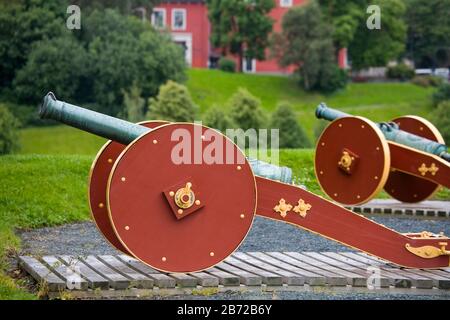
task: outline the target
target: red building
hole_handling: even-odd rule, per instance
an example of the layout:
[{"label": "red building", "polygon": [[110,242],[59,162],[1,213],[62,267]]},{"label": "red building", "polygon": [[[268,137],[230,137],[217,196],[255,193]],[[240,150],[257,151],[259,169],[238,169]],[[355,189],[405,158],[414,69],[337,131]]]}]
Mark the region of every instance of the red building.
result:
[{"label": "red building", "polygon": [[[215,51],[210,44],[210,34],[211,26],[208,19],[207,7],[204,0],[163,0],[162,3],[154,8],[151,18],[151,22],[155,28],[168,30],[171,34],[174,41],[185,48],[185,57],[188,64],[193,67],[198,68],[206,68],[210,67],[215,55]],[[246,59],[243,63],[245,72],[266,73],[292,73],[293,68],[288,68],[284,69],[279,66],[276,60],[269,60],[259,61]],[[274,19],[274,32],[281,32],[281,21],[283,16],[291,7],[301,5],[307,0],[275,0],[275,8],[270,12],[270,16]],[[342,50],[339,55],[338,62],[341,67],[347,67],[346,51]]]}]

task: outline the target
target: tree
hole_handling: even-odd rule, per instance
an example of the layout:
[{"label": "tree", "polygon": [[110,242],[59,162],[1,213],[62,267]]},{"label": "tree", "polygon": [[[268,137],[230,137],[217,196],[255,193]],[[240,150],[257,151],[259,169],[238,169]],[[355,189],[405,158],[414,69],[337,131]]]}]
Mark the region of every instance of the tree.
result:
[{"label": "tree", "polygon": [[203,120],[204,124],[209,127],[216,129],[222,132],[223,133],[225,133],[226,129],[230,129],[233,125],[231,119],[223,109],[218,107],[213,107],[208,110],[205,114]]},{"label": "tree", "polygon": [[279,148],[307,148],[312,146],[305,132],[296,119],[296,116],[292,108],[289,104],[284,102],[279,104],[272,116],[271,123],[270,125],[271,129],[279,129]]},{"label": "tree", "polygon": [[228,104],[231,110],[231,119],[240,129],[244,130],[253,129],[257,130],[264,127],[266,120],[265,116],[261,109],[261,101],[255,97],[247,90],[243,88],[239,88],[237,92],[232,96],[228,102]]},{"label": "tree", "polygon": [[37,41],[58,37],[68,33],[63,19],[54,12],[49,10],[46,6],[37,6],[40,2],[36,0],[36,4],[31,1],[12,1],[0,0],[0,86],[10,86],[17,72],[25,65],[28,55],[32,49],[33,44]]},{"label": "tree", "polygon": [[335,57],[331,35],[333,30],[326,22],[318,4],[314,1],[310,1],[307,5],[290,9],[284,16],[282,22],[282,33],[274,35],[273,40],[272,49],[273,55],[277,57],[281,65],[285,67],[291,65],[296,66],[301,80],[302,86],[307,90],[319,90],[332,91],[337,89],[336,84],[345,86],[346,81],[336,81],[336,78],[340,78],[341,74],[336,65]]},{"label": "tree", "polygon": [[332,35],[335,48],[337,53],[339,49],[348,47],[353,40],[357,29],[361,24],[365,17],[365,10],[368,5],[368,0],[318,0],[323,13],[327,16],[327,20],[332,21],[333,31]]},{"label": "tree", "polygon": [[[406,28],[404,20],[402,18],[405,11],[404,0],[381,0],[374,3],[367,0],[318,0],[324,13],[333,26],[333,41],[336,53],[342,48],[349,48],[349,54],[352,64],[352,69],[360,69],[371,66],[385,65],[389,60],[398,58],[404,49],[404,44]],[[366,11],[370,4],[379,5],[381,13],[381,29],[368,30],[366,23],[371,14]]]},{"label": "tree", "polygon": [[408,56],[413,59],[417,66],[422,68],[435,67],[450,67],[450,21],[449,17],[450,7],[450,0],[407,0],[406,3],[407,8],[406,13],[406,20],[408,27],[408,37],[407,42]]},{"label": "tree", "polygon": [[178,122],[194,122],[199,107],[195,105],[188,90],[185,86],[169,80],[167,83],[161,86],[158,96],[150,99],[149,110],[146,117],[153,120],[162,120]]},{"label": "tree", "polygon": [[274,7],[274,0],[254,0],[250,1],[236,0],[207,0],[208,14],[212,26],[211,41],[213,46],[222,49],[223,55],[234,54],[238,56],[239,60],[239,70],[242,70],[242,62],[244,58],[263,60],[265,59],[265,50],[269,44],[268,36],[272,30],[273,20],[267,15]]},{"label": "tree", "polygon": [[123,109],[123,90],[128,91],[133,84],[142,89],[141,96],[145,99],[156,95],[160,86],[170,80],[181,82],[187,78],[185,73],[186,65],[182,49],[171,40],[169,36],[153,30],[149,24],[144,24],[136,18],[131,16],[125,17],[112,9],[108,9],[102,12],[94,11],[82,23],[83,41],[88,46],[89,62],[89,81],[83,82],[83,99],[90,102],[95,102],[98,106],[99,111],[114,115],[119,114]]},{"label": "tree", "polygon": [[27,63],[17,74],[14,80],[14,88],[18,98],[22,103],[31,104],[38,103],[49,90],[54,91],[58,98],[63,100],[72,101],[76,100],[80,86],[87,74],[87,69],[86,67],[88,59],[86,51],[73,37],[66,36],[49,40],[45,40],[35,43],[32,50],[29,55]]},{"label": "tree", "polygon": [[381,14],[381,29],[375,29],[371,30],[366,27],[366,20],[368,16],[360,22],[353,39],[350,43],[348,48],[352,63],[352,68],[356,70],[373,66],[385,66],[390,60],[397,59],[403,52],[405,47],[406,33],[406,26],[403,17],[406,9],[402,0],[379,0],[376,4],[380,6]]}]

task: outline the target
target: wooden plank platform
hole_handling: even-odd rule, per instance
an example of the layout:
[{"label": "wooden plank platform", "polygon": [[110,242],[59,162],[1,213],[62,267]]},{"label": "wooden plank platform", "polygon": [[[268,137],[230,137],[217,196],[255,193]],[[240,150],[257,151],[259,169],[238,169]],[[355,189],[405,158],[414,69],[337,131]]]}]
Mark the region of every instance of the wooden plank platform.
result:
[{"label": "wooden plank platform", "polygon": [[19,266],[40,284],[47,285],[49,297],[57,297],[63,291],[68,291],[76,298],[123,297],[136,297],[166,295],[195,294],[205,289],[208,294],[226,291],[308,291],[321,286],[325,290],[351,291],[378,290],[382,292],[398,292],[416,294],[442,294],[450,297],[450,268],[435,270],[403,269],[362,253],[346,252],[236,252],[214,267],[204,271],[186,274],[178,273],[162,273],[131,257],[123,255],[113,256],[109,255],[76,257],[68,255],[36,257],[24,256],[19,257]]},{"label": "wooden plank platform", "polygon": [[403,203],[393,199],[375,199],[362,205],[356,206],[349,206],[347,208],[355,212],[365,214],[379,214],[395,216],[437,218],[450,218],[450,201],[423,201],[419,203]]}]

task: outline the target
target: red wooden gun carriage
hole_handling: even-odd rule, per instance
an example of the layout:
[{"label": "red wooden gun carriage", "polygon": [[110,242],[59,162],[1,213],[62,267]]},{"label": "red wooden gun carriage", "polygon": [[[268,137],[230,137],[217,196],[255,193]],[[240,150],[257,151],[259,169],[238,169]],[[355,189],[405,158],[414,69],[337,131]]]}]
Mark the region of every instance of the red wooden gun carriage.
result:
[{"label": "red wooden gun carriage", "polygon": [[[45,98],[40,110],[41,118],[50,118],[110,139],[100,150],[92,165],[89,186],[89,200],[92,214],[99,229],[109,242],[120,251],[133,256],[156,269],[169,272],[191,272],[206,269],[222,261],[238,248],[250,229],[255,215],[291,224],[402,266],[416,268],[437,268],[449,266],[448,237],[427,232],[416,234],[402,234],[350,211],[341,206],[294,185],[276,181],[255,175],[249,162],[238,147],[220,132],[197,124],[185,123],[148,122],[140,124],[134,124],[88,110],[58,100],[50,92]],[[174,154],[182,158],[189,154],[195,158],[198,147],[204,154],[214,154],[214,162],[207,159],[195,159],[189,163],[174,158]],[[186,147],[180,152],[180,142]]]}]

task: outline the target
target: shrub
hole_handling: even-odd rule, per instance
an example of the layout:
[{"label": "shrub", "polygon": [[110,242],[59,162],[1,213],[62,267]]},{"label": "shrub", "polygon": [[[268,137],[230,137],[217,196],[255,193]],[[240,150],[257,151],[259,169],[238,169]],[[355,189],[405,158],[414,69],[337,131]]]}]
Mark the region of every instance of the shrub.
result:
[{"label": "shrub", "polygon": [[328,93],[334,92],[345,88],[348,82],[349,77],[346,71],[331,63],[328,68],[323,70],[319,81],[317,87],[314,89]]},{"label": "shrub", "polygon": [[430,85],[434,87],[438,87],[444,83],[444,79],[442,77],[434,76],[428,76],[429,81]]},{"label": "shrub", "polygon": [[17,130],[19,126],[19,122],[12,114],[4,105],[0,105],[0,155],[8,154],[18,149],[19,146],[18,141],[18,134]]},{"label": "shrub", "polygon": [[411,79],[414,77],[415,73],[414,69],[403,63],[401,63],[394,66],[388,67],[386,72],[386,76],[391,79],[395,79],[403,81]]},{"label": "shrub", "polygon": [[257,130],[261,128],[265,125],[266,119],[261,109],[261,101],[255,97],[247,90],[243,88],[239,88],[237,92],[232,96],[228,102],[231,109],[231,119],[239,128],[244,130],[253,129]]},{"label": "shrub", "polygon": [[208,110],[205,114],[203,120],[204,124],[209,127],[216,129],[222,132],[223,133],[225,133],[226,129],[232,128],[233,126],[232,122],[228,115],[224,112],[222,108],[217,107],[213,107]]},{"label": "shrub", "polygon": [[450,143],[450,101],[442,101],[438,106],[433,112],[431,117],[433,121],[433,122],[439,130],[447,144]]},{"label": "shrub", "polygon": [[450,83],[442,83],[438,88],[436,92],[433,94],[432,98],[434,106],[436,106],[440,104],[441,102],[450,100]]},{"label": "shrub", "polygon": [[296,119],[296,116],[292,108],[289,104],[285,103],[280,103],[275,111],[272,115],[270,126],[271,129],[279,129],[279,148],[307,148],[312,146],[305,132]]},{"label": "shrub", "polygon": [[164,120],[178,122],[194,122],[199,107],[195,105],[188,90],[185,86],[169,80],[167,83],[161,86],[157,98],[151,98],[149,104],[149,110],[147,114],[147,118],[158,120]]},{"label": "shrub", "polygon": [[440,86],[443,82],[444,81],[443,78],[434,76],[415,76],[411,81],[411,83],[423,87],[430,87],[428,86],[436,87]]},{"label": "shrub", "polygon": [[221,57],[219,60],[218,65],[219,69],[226,72],[235,72],[236,68],[236,64],[234,60],[228,59],[230,58]]}]

